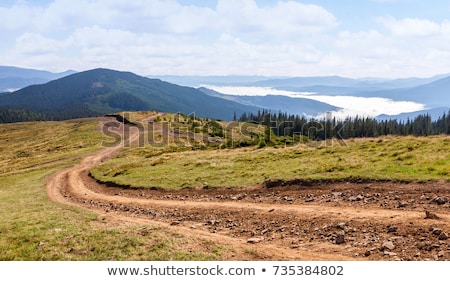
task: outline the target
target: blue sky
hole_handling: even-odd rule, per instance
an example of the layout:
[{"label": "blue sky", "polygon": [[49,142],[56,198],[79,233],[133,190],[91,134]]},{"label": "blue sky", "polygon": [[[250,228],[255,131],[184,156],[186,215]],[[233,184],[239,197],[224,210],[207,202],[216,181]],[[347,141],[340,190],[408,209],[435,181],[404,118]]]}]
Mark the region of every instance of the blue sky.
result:
[{"label": "blue sky", "polygon": [[339,75],[349,77],[427,77],[450,72],[450,2],[439,0],[432,1],[416,0],[315,0],[308,1],[244,0],[178,0],[161,1],[157,0],[78,0],[13,1],[8,0],[0,2],[0,41],[0,65],[9,65],[58,71],[73,69],[79,71],[99,67],[131,71],[144,75],[232,75],[305,76]]}]

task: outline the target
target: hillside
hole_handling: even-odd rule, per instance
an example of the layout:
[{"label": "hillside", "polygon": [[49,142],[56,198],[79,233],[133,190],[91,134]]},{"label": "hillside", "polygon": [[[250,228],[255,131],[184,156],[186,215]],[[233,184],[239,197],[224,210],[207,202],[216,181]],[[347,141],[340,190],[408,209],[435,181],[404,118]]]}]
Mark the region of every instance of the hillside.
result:
[{"label": "hillside", "polygon": [[11,93],[0,95],[0,118],[3,112],[3,122],[8,122],[8,116],[4,116],[8,110],[11,119],[17,122],[17,114],[39,115],[41,120],[61,120],[82,117],[94,116],[121,111],[136,110],[152,110],[168,112],[178,112],[186,114],[194,114],[198,116],[226,120],[231,119],[235,113],[239,115],[245,112],[256,112],[259,108],[240,104],[207,95],[193,88],[180,86],[155,79],[151,79],[128,72],[123,72],[106,69],[95,69],[77,73],[40,85],[33,85]]}]

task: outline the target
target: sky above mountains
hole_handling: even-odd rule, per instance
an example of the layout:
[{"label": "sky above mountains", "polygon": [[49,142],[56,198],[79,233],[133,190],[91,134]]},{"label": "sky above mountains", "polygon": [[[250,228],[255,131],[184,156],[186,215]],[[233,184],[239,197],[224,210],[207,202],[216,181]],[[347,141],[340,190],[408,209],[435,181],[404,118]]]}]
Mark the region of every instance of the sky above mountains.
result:
[{"label": "sky above mountains", "polygon": [[366,77],[398,78],[403,77],[427,77],[450,72],[450,2],[445,0],[338,0],[283,1],[269,0],[181,0],[177,1],[139,0],[85,0],[71,1],[67,0],[17,1],[6,0],[0,3],[0,41],[0,63],[4,65],[50,70],[56,72],[72,69],[79,71],[100,67],[130,71],[143,75],[232,75],[301,76],[318,76],[337,75],[355,78]]}]

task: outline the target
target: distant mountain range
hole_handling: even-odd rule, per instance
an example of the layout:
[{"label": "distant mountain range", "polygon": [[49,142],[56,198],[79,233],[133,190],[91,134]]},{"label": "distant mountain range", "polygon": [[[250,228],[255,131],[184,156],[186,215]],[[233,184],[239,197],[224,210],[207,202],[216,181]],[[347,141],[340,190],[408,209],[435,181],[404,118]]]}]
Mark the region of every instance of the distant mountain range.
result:
[{"label": "distant mountain range", "polygon": [[448,114],[450,110],[450,107],[437,107],[439,108],[435,108],[424,110],[412,112],[399,114],[397,115],[388,115],[384,114],[377,116],[377,120],[381,121],[382,120],[394,120],[403,121],[412,120],[419,115],[426,115],[428,114],[431,118],[432,120],[436,120],[441,117],[444,115],[442,114]]},{"label": "distant mountain range", "polygon": [[[153,110],[188,114],[224,120],[230,120],[234,115],[238,117],[242,114],[265,109],[275,112],[312,116],[316,116],[325,112],[339,110],[336,106],[310,99],[276,95],[258,96],[226,95],[209,89],[207,85],[262,87],[295,92],[310,92],[321,95],[336,96],[381,97],[399,101],[411,101],[424,104],[427,110],[415,112],[409,112],[398,115],[382,115],[377,118],[403,119],[412,118],[420,114],[430,113],[433,117],[450,109],[450,75],[442,75],[426,78],[387,79],[375,78],[353,79],[336,76],[314,77],[276,77],[254,76],[163,76],[143,77],[132,73],[106,69],[95,69],[81,72],[69,71],[59,73],[5,66],[0,66],[0,95],[0,122],[7,120],[19,121],[34,120],[59,120],[80,117],[92,116],[129,110]],[[12,88],[22,88],[13,91]]]},{"label": "distant mountain range", "polygon": [[47,71],[14,67],[12,66],[0,66],[0,92],[9,92],[20,89],[27,86],[35,84],[41,84],[75,73],[75,71],[71,70],[59,73],[54,73]]},{"label": "distant mountain range", "polygon": [[386,115],[378,116],[380,120],[388,118],[401,120],[412,119],[419,115],[428,113],[434,119],[441,117],[443,113],[450,111],[450,75],[440,75],[429,78],[413,78],[388,80],[368,79],[352,79],[337,77],[327,77],[295,78],[268,80],[251,83],[250,86],[259,86],[270,87],[281,90],[300,92],[312,92],[317,94],[364,97],[378,97],[390,99],[396,101],[410,101],[422,104],[427,108],[416,112],[403,113],[396,115]]},{"label": "distant mountain range", "polygon": [[386,90],[372,91],[361,93],[361,96],[374,96],[388,98],[396,100],[409,100],[417,102],[422,103],[431,108],[440,107],[444,106],[449,107],[450,105],[450,76],[429,83],[409,88],[391,89]]},{"label": "distant mountain range", "polygon": [[[230,76],[191,76],[185,81],[182,76],[167,76],[168,81],[186,82],[193,86],[195,85],[202,86],[202,91],[211,94],[212,92],[205,91],[209,85],[216,86],[233,86],[262,87],[294,92],[313,93],[320,95],[366,97],[380,97],[398,101],[410,101],[422,104],[426,107],[426,110],[404,113],[397,115],[386,115],[378,116],[382,119],[387,118],[404,120],[408,117],[413,118],[418,115],[428,113],[434,118],[438,112],[443,112],[450,109],[450,73],[426,78],[408,78],[394,79],[372,78],[353,79],[336,76],[312,77],[286,77],[272,78],[257,76],[234,76],[235,82],[230,81]],[[303,111],[303,106],[295,106],[290,102],[294,102],[298,99],[286,99],[285,97],[269,98],[246,96],[227,96],[216,92],[212,95],[251,105],[262,106],[298,114],[305,112],[314,115],[322,113],[323,109],[332,110],[331,106],[315,108],[313,104],[302,104],[310,110]]]},{"label": "distant mountain range", "polygon": [[238,75],[216,76],[194,76],[190,75],[186,76],[172,75],[148,75],[149,78],[158,79],[172,83],[184,86],[195,87],[199,87],[204,84],[226,86],[224,85],[234,86],[238,86],[240,85],[245,86],[249,84],[272,78],[265,76],[244,76]]},{"label": "distant mountain range", "polygon": [[249,96],[227,95],[220,93],[204,87],[200,87],[199,90],[209,95],[221,98],[227,100],[231,100],[239,103],[266,109],[276,113],[280,111],[283,113],[295,114],[296,115],[308,117],[313,117],[321,113],[340,109],[327,103],[305,98],[294,98],[286,96],[277,95],[257,96]]},{"label": "distant mountain range", "polygon": [[271,87],[277,89],[329,89],[324,92],[318,91],[320,93],[333,93],[335,89],[347,89],[347,94],[357,90],[369,91],[387,89],[409,88],[427,84],[441,79],[450,76],[450,74],[444,74],[435,76],[428,78],[402,78],[396,79],[374,78],[365,78],[355,79],[336,76],[288,77],[247,76],[232,75],[224,76],[194,76],[160,75],[149,75],[148,78],[155,78],[181,85],[195,87],[200,87],[205,85],[228,86],[242,86]]},{"label": "distant mountain range", "polygon": [[396,115],[380,115],[377,119],[396,119],[404,121],[408,119],[414,119],[417,115],[429,114],[435,120],[450,110],[450,75],[440,75],[429,78],[414,78],[387,80],[367,79],[350,79],[338,77],[317,77],[309,79],[301,78],[266,80],[250,84],[256,86],[272,87],[276,89],[298,92],[313,92],[319,94],[364,97],[378,97],[390,99],[396,101],[411,101],[425,105],[426,109],[414,112],[403,113]]}]

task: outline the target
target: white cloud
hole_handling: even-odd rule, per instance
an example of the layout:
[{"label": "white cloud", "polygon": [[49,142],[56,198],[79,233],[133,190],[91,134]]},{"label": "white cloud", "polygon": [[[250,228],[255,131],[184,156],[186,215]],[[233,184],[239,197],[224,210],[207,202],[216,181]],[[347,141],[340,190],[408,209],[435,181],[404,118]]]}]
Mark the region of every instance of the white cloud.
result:
[{"label": "white cloud", "polygon": [[331,29],[337,26],[337,21],[333,14],[318,5],[304,4],[292,1],[284,2],[278,2],[275,6],[264,7],[258,6],[255,1],[251,0],[239,1],[241,0],[218,0],[217,12],[220,28],[224,29],[229,33],[238,36],[249,36],[253,38],[262,39],[269,41],[279,38],[280,36],[289,37],[290,40],[296,40],[304,35],[323,32]]},{"label": "white cloud", "polygon": [[400,36],[404,36],[421,37],[439,35],[441,32],[441,25],[435,22],[428,20],[413,18],[407,18],[400,20],[396,19],[392,17],[382,17],[377,20],[382,24],[395,35]]},{"label": "white cloud", "polygon": [[33,55],[37,55],[49,53],[54,53],[59,51],[63,49],[67,43],[47,38],[39,34],[29,33],[25,33],[16,39],[16,46],[15,50],[23,54],[32,56]]},{"label": "white cloud", "polygon": [[9,8],[0,8],[0,16],[2,23],[0,30],[26,30],[30,32],[49,33],[63,30],[68,31],[82,27],[97,25],[107,28],[132,30],[136,32],[194,32],[210,26],[215,17],[214,11],[208,8],[188,6],[183,6],[174,1],[161,1],[157,0],[147,1],[123,1],[119,0],[111,1],[99,0],[95,1],[83,0],[76,1],[60,0],[55,0],[45,7],[35,6],[21,2]]},{"label": "white cloud", "polygon": [[412,2],[415,0],[371,0],[371,2],[382,3],[393,3],[406,2],[410,1],[408,2]]},{"label": "white cloud", "polygon": [[337,75],[354,77],[369,76],[398,77],[411,76],[427,76],[450,72],[450,60],[448,48],[450,44],[450,20],[438,22],[427,19],[411,18],[379,17],[368,30],[353,28],[347,30],[336,16],[322,6],[310,4],[302,1],[274,1],[268,5],[266,1],[244,0],[218,0],[216,6],[186,5],[173,0],[133,0],[81,0],[77,1],[55,0],[46,6],[38,6],[31,1],[21,1],[10,7],[0,7],[2,42],[0,46],[0,59],[2,63],[28,67],[40,66],[51,71],[62,71],[70,68],[80,70],[100,66],[129,70],[142,74],[195,74],[199,75],[228,74],[311,76]]},{"label": "white cloud", "polygon": [[113,29],[105,29],[98,26],[94,26],[90,27],[85,27],[75,30],[73,34],[69,37],[73,44],[79,46],[82,48],[86,48],[106,46],[117,47],[135,44],[137,40],[137,35],[129,31]]},{"label": "white cloud", "polygon": [[33,20],[41,14],[44,8],[39,7],[35,7],[24,4],[19,3],[19,4],[13,6],[9,8],[0,7],[0,18],[2,22],[0,25],[0,31],[7,31],[27,29],[28,28],[33,27]]}]

